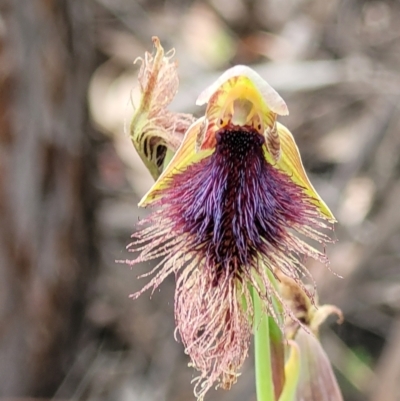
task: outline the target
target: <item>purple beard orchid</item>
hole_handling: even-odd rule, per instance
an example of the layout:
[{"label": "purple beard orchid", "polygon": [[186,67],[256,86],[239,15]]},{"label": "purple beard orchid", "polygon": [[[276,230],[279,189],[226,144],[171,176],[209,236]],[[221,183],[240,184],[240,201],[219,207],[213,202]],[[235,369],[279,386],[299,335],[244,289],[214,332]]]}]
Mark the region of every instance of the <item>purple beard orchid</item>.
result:
[{"label": "purple beard orchid", "polygon": [[312,298],[302,282],[302,277],[309,274],[303,262],[308,256],[328,264],[325,254],[315,249],[304,238],[323,244],[332,240],[320,231],[330,227],[335,218],[312,186],[303,168],[299,152],[291,133],[276,121],[277,115],[288,114],[286,105],[280,96],[256,73],[248,67],[236,66],[227,71],[199,97],[197,104],[208,104],[204,115],[188,127],[181,143],[171,161],[141,202],[140,206],[151,206],[152,213],[138,224],[140,228],[134,235],[128,250],[137,254],[136,258],[126,262],[132,265],[155,260],[155,267],[144,275],[152,278],[134,298],[146,290],[157,288],[168,275],[174,274],[176,279],[175,314],[177,330],[192,364],[199,372],[195,393],[201,399],[213,383],[227,389],[235,382],[240,368],[247,356],[253,325],[254,312],[251,289],[257,292],[266,313],[274,317],[276,313],[272,306],[272,295],[281,302],[283,313],[293,319],[298,320],[268,278],[269,274],[289,277]]}]

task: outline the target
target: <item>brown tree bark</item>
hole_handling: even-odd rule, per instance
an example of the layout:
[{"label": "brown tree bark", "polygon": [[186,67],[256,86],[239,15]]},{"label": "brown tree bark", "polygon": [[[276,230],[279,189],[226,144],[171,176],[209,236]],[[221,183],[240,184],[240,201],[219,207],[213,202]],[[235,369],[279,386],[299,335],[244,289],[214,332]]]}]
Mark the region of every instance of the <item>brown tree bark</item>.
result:
[{"label": "brown tree bark", "polygon": [[78,336],[80,332],[88,286],[96,270],[96,254],[94,244],[94,225],[93,152],[90,142],[86,96],[88,83],[93,67],[92,18],[89,0],[0,0],[0,77],[0,397],[28,396],[49,397],[56,391],[75,356]]}]

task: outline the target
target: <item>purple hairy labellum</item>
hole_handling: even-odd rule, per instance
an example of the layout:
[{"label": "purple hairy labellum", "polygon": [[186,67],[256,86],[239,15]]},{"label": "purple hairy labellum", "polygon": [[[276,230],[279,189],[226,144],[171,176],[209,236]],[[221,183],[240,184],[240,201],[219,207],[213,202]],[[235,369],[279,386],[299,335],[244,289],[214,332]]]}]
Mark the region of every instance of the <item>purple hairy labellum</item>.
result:
[{"label": "purple hairy labellum", "polygon": [[270,272],[278,279],[278,274],[293,279],[303,290],[302,277],[309,274],[303,262],[308,256],[327,264],[326,254],[315,249],[301,238],[307,238],[323,244],[331,239],[319,231],[328,227],[335,219],[307,178],[293,136],[285,127],[276,122],[277,114],[287,114],[286,105],[277,93],[249,67],[237,66],[227,72],[199,98],[198,103],[208,102],[205,115],[191,125],[173,159],[141,202],[141,206],[152,206],[153,212],[139,224],[140,228],[134,235],[128,250],[137,253],[136,259],[126,262],[132,265],[153,260],[157,265],[146,275],[152,278],[134,298],[149,288],[156,289],[169,274],[174,274],[176,279],[175,312],[177,331],[191,360],[192,365],[200,372],[195,391],[200,400],[214,383],[224,388],[231,388],[247,355],[253,326],[254,312],[251,290],[255,290],[262,302],[264,311],[270,315],[276,317],[272,302],[272,295],[281,302],[283,313],[296,320],[296,316],[267,278]]},{"label": "purple hairy labellum", "polygon": [[[169,220],[170,234],[166,236],[164,232],[158,237],[163,244],[170,235],[175,243],[182,234],[182,244],[189,249],[194,249],[206,261],[205,266],[214,277],[213,282],[215,286],[219,285],[221,279],[226,273],[232,278],[240,279],[243,274],[251,275],[251,269],[259,269],[260,260],[268,266],[279,266],[289,275],[295,265],[301,270],[301,266],[291,252],[303,253],[303,246],[289,230],[293,229],[303,234],[308,234],[308,226],[318,227],[316,208],[298,185],[294,184],[286,174],[276,169],[266,161],[263,152],[264,138],[256,132],[245,127],[224,127],[216,132],[216,148],[213,154],[179,172],[169,179],[169,187],[162,191],[162,196],[153,206],[161,206],[161,210],[155,213],[164,226]],[[325,262],[324,256],[320,254],[320,259]],[[154,231],[151,235],[154,246]]]}]

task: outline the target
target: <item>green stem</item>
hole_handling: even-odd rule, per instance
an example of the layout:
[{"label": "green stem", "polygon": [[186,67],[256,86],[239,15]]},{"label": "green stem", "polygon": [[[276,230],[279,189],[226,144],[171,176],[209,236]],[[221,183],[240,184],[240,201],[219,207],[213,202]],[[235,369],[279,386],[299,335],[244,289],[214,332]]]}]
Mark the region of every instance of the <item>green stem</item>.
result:
[{"label": "green stem", "polygon": [[255,325],[254,332],[255,354],[255,369],[256,383],[257,401],[275,401],[273,380],[271,364],[270,336],[269,329],[268,317],[264,312],[261,305],[261,301],[256,291],[252,287],[252,296],[254,308],[254,319]]}]

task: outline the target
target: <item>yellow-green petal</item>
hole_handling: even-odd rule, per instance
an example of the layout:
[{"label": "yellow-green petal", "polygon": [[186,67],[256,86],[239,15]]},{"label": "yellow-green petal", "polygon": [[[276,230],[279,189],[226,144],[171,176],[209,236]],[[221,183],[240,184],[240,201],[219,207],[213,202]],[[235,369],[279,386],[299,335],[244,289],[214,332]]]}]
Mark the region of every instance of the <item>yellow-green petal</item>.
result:
[{"label": "yellow-green petal", "polygon": [[161,175],[141,200],[138,206],[146,207],[156,200],[159,199],[161,191],[169,185],[170,179],[174,174],[185,169],[191,164],[196,163],[208,156],[214,151],[212,150],[196,151],[196,141],[201,132],[204,127],[205,118],[203,117],[192,124],[187,131],[180,146],[168,165]]},{"label": "yellow-green petal", "polygon": [[[284,125],[277,123],[277,128],[280,140],[281,148],[281,157],[276,163],[277,167],[289,175],[295,183],[304,188],[304,190],[314,201],[314,202],[323,216],[327,218],[331,222],[335,222],[336,220],[333,214],[314,188],[309,180],[302,163],[301,157],[299,151],[292,134]],[[266,149],[265,154],[267,159],[271,164],[275,164],[273,159]]]}]

